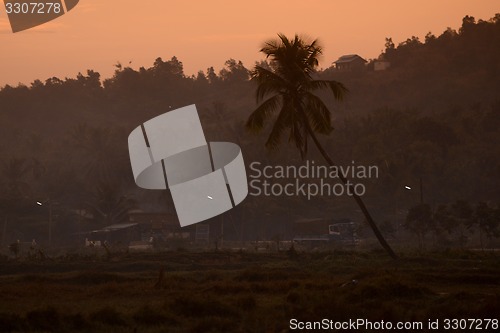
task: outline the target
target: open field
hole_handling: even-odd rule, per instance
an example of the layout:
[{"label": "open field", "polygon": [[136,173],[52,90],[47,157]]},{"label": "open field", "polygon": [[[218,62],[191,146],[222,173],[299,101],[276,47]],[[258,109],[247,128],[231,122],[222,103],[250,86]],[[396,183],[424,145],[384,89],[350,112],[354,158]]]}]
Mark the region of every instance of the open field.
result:
[{"label": "open field", "polygon": [[396,262],[377,252],[358,253],[346,251],[325,253],[298,253],[292,252],[272,253],[218,252],[205,253],[173,252],[150,254],[124,254],[112,257],[75,255],[39,261],[0,259],[0,331],[117,332],[287,332],[290,319],[296,318],[302,321],[320,320],[326,318],[339,321],[359,318],[390,321],[421,321],[426,323],[428,319],[463,318],[500,318],[500,258],[497,253],[465,252],[432,253],[422,257],[408,255]]}]

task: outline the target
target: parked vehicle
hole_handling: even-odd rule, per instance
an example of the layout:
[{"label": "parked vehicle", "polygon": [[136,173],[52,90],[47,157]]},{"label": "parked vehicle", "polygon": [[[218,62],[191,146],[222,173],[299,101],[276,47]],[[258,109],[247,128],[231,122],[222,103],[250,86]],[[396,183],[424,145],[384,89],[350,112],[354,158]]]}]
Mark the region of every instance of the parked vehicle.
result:
[{"label": "parked vehicle", "polygon": [[349,219],[319,219],[305,219],[294,221],[294,235],[293,242],[312,245],[336,244],[349,245],[353,246],[358,243],[358,239],[356,231],[356,224]]}]

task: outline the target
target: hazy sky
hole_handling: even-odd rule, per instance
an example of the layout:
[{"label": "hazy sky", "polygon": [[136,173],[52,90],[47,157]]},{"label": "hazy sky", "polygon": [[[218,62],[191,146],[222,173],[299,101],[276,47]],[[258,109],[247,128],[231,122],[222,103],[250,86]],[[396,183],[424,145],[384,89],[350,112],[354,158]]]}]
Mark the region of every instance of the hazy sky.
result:
[{"label": "hazy sky", "polygon": [[28,84],[37,78],[44,80],[50,77],[74,77],[77,73],[92,69],[100,72],[104,78],[111,76],[118,61],[137,69],[142,66],[150,67],[158,56],[166,60],[175,55],[183,62],[186,75],[211,66],[219,70],[227,59],[232,58],[243,61],[248,68],[261,57],[258,51],[263,40],[275,37],[279,31],[292,36],[295,32],[320,39],[325,47],[321,67],[327,67],[342,54],[357,53],[366,58],[375,58],[384,47],[385,37],[392,37],[396,44],[413,35],[423,38],[428,31],[439,34],[448,27],[459,29],[462,17],[468,14],[485,21],[500,11],[500,0],[423,0],[419,1],[383,0],[371,1],[347,0],[268,0],[236,1],[222,0],[176,1],[154,0],[143,1],[123,0],[80,0],[79,5],[67,14],[49,23],[34,29],[12,34],[4,8],[0,5],[0,86],[21,82]]}]

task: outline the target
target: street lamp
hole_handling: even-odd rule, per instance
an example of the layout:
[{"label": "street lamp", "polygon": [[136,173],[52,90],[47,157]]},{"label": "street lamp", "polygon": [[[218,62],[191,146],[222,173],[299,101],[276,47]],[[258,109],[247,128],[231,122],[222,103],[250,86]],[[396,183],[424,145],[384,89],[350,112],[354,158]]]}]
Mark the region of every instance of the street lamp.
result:
[{"label": "street lamp", "polygon": [[47,205],[48,207],[49,214],[48,233],[48,239],[49,237],[48,244],[50,248],[52,241],[52,207],[53,203],[50,198],[43,202],[39,201],[36,202],[37,205],[42,206]]},{"label": "street lamp", "polygon": [[[420,191],[420,203],[422,204],[424,203],[423,196],[423,184],[421,176],[419,179]],[[412,190],[411,186],[405,185],[405,189],[408,190]]]}]

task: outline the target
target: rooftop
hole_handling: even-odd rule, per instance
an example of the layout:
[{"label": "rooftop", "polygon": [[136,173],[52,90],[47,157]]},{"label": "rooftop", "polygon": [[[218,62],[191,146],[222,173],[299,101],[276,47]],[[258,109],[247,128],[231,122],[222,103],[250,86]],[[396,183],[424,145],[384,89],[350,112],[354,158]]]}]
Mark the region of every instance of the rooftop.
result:
[{"label": "rooftop", "polygon": [[353,61],[357,59],[361,59],[364,62],[368,62],[357,54],[351,54],[349,55],[344,55],[340,57],[339,58],[338,60],[334,62],[335,64],[348,63]]}]

